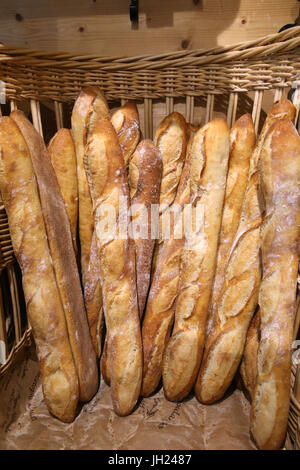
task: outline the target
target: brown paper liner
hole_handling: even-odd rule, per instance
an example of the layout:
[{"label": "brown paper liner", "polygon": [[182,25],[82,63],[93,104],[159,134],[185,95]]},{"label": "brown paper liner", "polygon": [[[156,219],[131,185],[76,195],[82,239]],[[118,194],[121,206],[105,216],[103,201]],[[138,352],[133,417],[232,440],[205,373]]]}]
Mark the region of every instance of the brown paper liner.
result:
[{"label": "brown paper liner", "polygon": [[99,391],[90,402],[82,406],[74,422],[70,424],[65,424],[50,416],[43,398],[38,364],[34,349],[30,347],[21,352],[19,360],[0,381],[0,449],[94,449],[127,450],[155,449],[160,450],[235,449],[256,449],[249,436],[249,403],[240,390],[235,390],[219,403],[208,406],[201,405],[194,396],[181,403],[168,402],[164,397],[162,389],[151,397],[141,400],[133,413],[126,417],[119,417],[113,412],[109,388],[102,379]]}]

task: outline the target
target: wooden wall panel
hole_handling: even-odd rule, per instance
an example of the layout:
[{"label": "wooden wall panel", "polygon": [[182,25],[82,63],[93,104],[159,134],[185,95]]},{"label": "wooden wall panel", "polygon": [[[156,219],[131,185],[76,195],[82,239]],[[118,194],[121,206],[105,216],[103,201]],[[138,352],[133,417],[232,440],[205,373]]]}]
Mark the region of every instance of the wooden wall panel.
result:
[{"label": "wooden wall panel", "polygon": [[91,53],[101,55],[139,55],[147,53],[156,54],[189,48],[206,48],[253,39],[276,31],[286,23],[293,23],[298,15],[299,3],[294,0],[140,0],[140,17],[138,26],[133,26],[129,19],[129,0],[0,0],[0,41],[13,45],[18,45],[38,49],[58,51],[69,51],[75,53]]}]

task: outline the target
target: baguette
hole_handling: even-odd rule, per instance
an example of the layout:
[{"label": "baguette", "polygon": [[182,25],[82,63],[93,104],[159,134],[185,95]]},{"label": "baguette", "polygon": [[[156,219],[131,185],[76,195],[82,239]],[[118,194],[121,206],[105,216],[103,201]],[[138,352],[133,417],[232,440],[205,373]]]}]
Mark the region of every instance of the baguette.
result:
[{"label": "baguette", "polygon": [[101,357],[102,347],[102,336],[104,321],[103,303],[100,276],[99,252],[98,249],[96,233],[94,231],[92,239],[88,269],[85,279],[84,290],[84,297],[89,327],[93,345],[97,358]]},{"label": "baguette", "polygon": [[78,211],[78,190],[77,181],[76,158],[74,144],[71,131],[67,129],[60,129],[51,140],[48,147],[49,154],[58,182],[62,194],[66,209],[70,226],[72,237],[74,250],[77,254],[77,233]]},{"label": "baguette", "polygon": [[273,123],[266,137],[260,157],[260,186],[265,206],[265,216],[261,234],[262,266],[262,280],[259,291],[259,303],[261,322],[261,337],[258,350],[257,371],[257,378],[251,407],[250,428],[255,441],[259,448],[265,450],[279,449],[283,442],[286,432],[290,399],[291,356],[296,305],[296,296],[299,255],[300,217],[300,138],[292,122],[286,119]]},{"label": "baguette", "polygon": [[[179,278],[179,270],[181,253],[184,243],[184,237],[175,236],[175,230],[176,224],[182,223],[183,213],[174,214],[178,219],[177,221],[171,220],[170,238],[164,240],[148,297],[142,329],[142,336],[144,357],[142,390],[141,395],[145,397],[151,395],[157,387],[161,378],[163,352],[170,333],[174,317],[176,295]],[[185,162],[173,207],[183,210],[185,205],[189,203],[190,193],[189,179],[190,165],[190,149],[193,136],[191,136],[188,146]]]},{"label": "baguette", "polygon": [[68,329],[68,334],[79,382],[79,401],[89,401],[98,389],[98,373],[95,355],[92,344],[87,321],[80,281],[68,218],[63,200],[58,184],[53,167],[43,140],[39,134],[21,111],[13,111],[10,116],[16,123],[25,138],[30,154],[37,181],[43,215],[58,288],[62,303]]},{"label": "baguette", "polygon": [[[140,318],[142,317],[150,282],[151,263],[155,240],[151,235],[151,206],[159,204],[162,163],[160,153],[151,140],[143,140],[138,146],[131,159],[129,165],[129,181],[131,204],[131,208],[135,210],[135,214],[138,218],[144,213],[145,220],[148,222],[147,233],[133,233],[133,238],[135,243],[136,257],[137,292]],[[132,225],[135,219],[132,213]],[[143,213],[141,215],[141,204]]]},{"label": "baguette", "polygon": [[[107,360],[109,368],[113,406],[116,413],[121,416],[129,414],[135,406],[140,391],[142,375],[142,353],[139,316],[137,300],[134,241],[128,236],[129,230],[129,191],[125,164],[118,138],[110,121],[104,119],[99,121],[87,144],[85,158],[85,166],[92,198],[99,255],[100,275],[108,342],[107,347]],[[116,212],[116,234],[102,231],[106,221],[105,212],[109,204]],[[123,201],[126,214],[121,212],[121,197]],[[121,225],[123,225],[123,233],[121,233]]]},{"label": "baguette", "polygon": [[32,329],[40,364],[43,392],[45,401],[50,412],[59,419],[65,422],[70,422],[74,419],[79,396],[78,380],[69,340],[64,312],[56,280],[48,244],[46,230],[35,177],[32,165],[30,153],[21,131],[13,120],[8,117],[2,117],[0,121],[0,189],[9,221],[10,233],[15,255],[22,271],[22,280],[28,317]]},{"label": "baguette", "polygon": [[111,118],[111,122],[118,136],[119,141],[123,154],[125,165],[128,167],[131,158],[139,142],[140,138],[140,134],[139,117],[137,108],[134,102],[128,101],[121,108],[114,112]]},{"label": "baguette", "polygon": [[[84,288],[87,313],[94,348],[98,357],[100,357],[102,349],[101,347],[102,339],[103,315],[103,305],[100,281],[99,265],[96,235],[97,234],[93,233],[89,262]],[[126,165],[128,165],[138,143],[140,137],[139,118],[136,105],[132,102],[128,102],[114,113],[111,118],[111,122],[115,128],[123,154]],[[106,383],[109,385],[110,381],[109,374],[109,368],[106,363],[107,359],[107,350],[105,341],[101,362],[101,372]]]},{"label": "baguette", "polygon": [[224,280],[216,301],[212,306],[212,314],[207,326],[205,348],[201,367],[195,388],[196,397],[203,403],[213,403],[222,397],[229,386],[240,363],[245,343],[247,331],[252,317],[257,306],[258,292],[261,276],[259,254],[259,244],[260,228],[263,216],[258,194],[258,174],[257,167],[261,150],[266,134],[272,123],[285,114],[294,115],[294,106],[287,99],[280,102],[275,103],[268,114],[263,128],[251,157],[248,180],[238,229],[230,249],[229,255],[225,261]]},{"label": "baguette", "polygon": [[[161,375],[162,348],[154,352],[151,346],[152,336],[158,335],[157,330],[158,326],[155,319],[158,321],[163,312],[160,311],[160,307],[157,305],[158,309],[149,306],[146,323],[145,322],[146,339],[143,340],[149,349],[148,352],[148,357],[144,362],[144,368],[149,368],[149,372],[144,373],[142,389],[142,394],[146,396],[150,395],[158,385]],[[185,190],[188,180],[188,164],[185,170],[185,174],[180,182],[178,189],[178,198],[176,195],[176,203],[183,207],[188,201],[188,195]],[[105,342],[103,353],[101,360],[101,373],[106,383],[110,384],[109,373],[109,369],[107,365],[107,350]],[[172,304],[169,312],[165,314],[165,318],[170,317],[163,329],[164,338],[161,344],[161,340],[157,337],[159,344],[163,347],[168,337],[173,318],[172,313]],[[174,249],[178,249],[181,242],[177,240],[169,241],[169,245],[166,249],[167,254],[163,256],[164,262],[168,261]],[[135,188],[137,184],[134,180],[136,171],[136,165],[129,164],[129,184],[131,188]],[[166,282],[165,275],[165,268],[162,268],[155,285],[153,292],[160,289],[160,286]],[[173,273],[171,277],[178,280],[177,268],[179,258],[174,258],[174,264],[168,264],[168,268]],[[170,127],[172,122],[169,116],[166,126],[162,123],[157,132],[157,140],[159,140],[159,136],[167,127],[167,131],[171,132]],[[184,138],[190,139],[197,128],[191,125],[187,125]],[[144,306],[139,305],[140,317],[144,311]],[[179,115],[179,124],[183,128],[184,123]],[[139,268],[137,265],[137,281],[139,284]],[[177,121],[177,113],[175,113],[175,124]],[[145,271],[142,265],[140,271]],[[168,156],[166,149],[165,150],[165,156]],[[145,243],[141,240],[140,246]],[[158,250],[155,255],[158,256]],[[149,321],[149,329],[147,327]],[[152,369],[156,370],[153,373]],[[139,262],[137,257],[137,264]],[[158,261],[156,260],[155,266]]]},{"label": "baguette", "polygon": [[[140,131],[138,111],[134,102],[128,101],[121,108],[114,112],[111,118],[111,122],[117,134],[124,158],[125,164],[128,167],[132,156],[140,139]],[[107,363],[107,340],[106,338],[104,345],[103,353],[101,359],[101,372],[105,381],[108,385],[110,384],[109,367]],[[99,294],[98,299],[98,304],[103,304]]]},{"label": "baguette", "polygon": [[165,349],[163,360],[163,386],[165,395],[168,400],[175,401],[181,400],[188,395],[195,382],[199,369],[204,343],[204,333],[216,261],[218,240],[221,224],[222,213],[225,191],[229,152],[229,132],[226,122],[222,119],[215,119],[195,133],[191,149],[191,166],[190,175],[193,231],[187,235],[181,257],[180,278],[175,314],[175,321],[172,335]]},{"label": "baguette", "polygon": [[93,226],[92,203],[86,176],[83,161],[85,149],[89,134],[94,128],[97,122],[100,118],[109,117],[109,109],[104,96],[98,87],[90,87],[82,90],[77,99],[74,105],[71,118],[72,130],[76,152],[77,166],[78,192],[79,202],[79,234],[81,253],[81,268],[83,287],[85,284],[85,279],[88,268],[93,231]]},{"label": "baguette", "polygon": [[188,142],[188,128],[184,117],[179,113],[173,112],[162,121],[156,130],[154,142],[161,154],[163,167],[162,172],[160,200],[159,217],[159,237],[155,244],[152,265],[152,278],[158,262],[163,241],[165,237],[164,216],[175,199],[185,158],[187,142]]},{"label": "baguette", "polygon": [[256,139],[254,125],[251,117],[248,113],[238,119],[230,131],[230,145],[229,166],[226,185],[226,189],[221,228],[216,269],[211,299],[211,313],[208,318],[208,323],[212,315],[219,296],[227,266],[229,252],[238,228],[245,193],[248,180],[248,176],[251,156],[254,149]]},{"label": "baguette", "polygon": [[256,383],[257,369],[257,358],[260,336],[260,316],[259,309],[252,319],[247,333],[243,355],[239,370],[243,385],[248,392],[252,399],[254,392]]}]

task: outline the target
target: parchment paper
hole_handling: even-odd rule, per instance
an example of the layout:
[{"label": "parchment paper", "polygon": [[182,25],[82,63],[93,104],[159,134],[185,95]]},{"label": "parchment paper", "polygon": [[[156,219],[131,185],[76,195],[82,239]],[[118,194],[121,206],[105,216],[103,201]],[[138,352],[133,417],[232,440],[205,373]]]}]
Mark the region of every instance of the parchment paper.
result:
[{"label": "parchment paper", "polygon": [[148,449],[169,450],[220,449],[256,449],[249,436],[249,403],[240,390],[235,390],[219,403],[208,406],[201,405],[193,395],[182,403],[168,402],[164,397],[162,389],[153,396],[140,401],[135,411],[129,416],[120,418],[112,410],[109,387],[102,380],[97,394],[90,402],[82,406],[74,422],[70,424],[65,424],[50,416],[43,399],[38,362],[35,353],[34,347],[24,349],[16,363],[0,381],[0,449],[92,449],[135,450]]}]

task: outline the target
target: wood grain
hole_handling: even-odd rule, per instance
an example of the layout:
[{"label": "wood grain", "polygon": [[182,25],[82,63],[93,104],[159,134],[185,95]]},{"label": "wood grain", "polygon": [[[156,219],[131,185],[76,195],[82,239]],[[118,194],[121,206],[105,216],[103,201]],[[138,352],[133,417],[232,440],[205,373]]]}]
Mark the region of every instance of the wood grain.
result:
[{"label": "wood grain", "polygon": [[48,0],[41,2],[37,0],[29,0],[22,2],[15,0],[2,0],[0,7],[0,41],[8,44],[55,51],[68,51],[74,53],[88,53],[102,55],[125,55],[158,54],[170,51],[198,48],[206,48],[254,39],[267,34],[277,32],[283,25],[294,22],[298,14],[298,2],[294,0],[252,0],[234,0],[230,1],[220,0],[140,0],[139,25],[132,25],[129,18],[129,1],[119,0],[91,0],[87,1],[77,0],[61,2],[61,0]]}]

